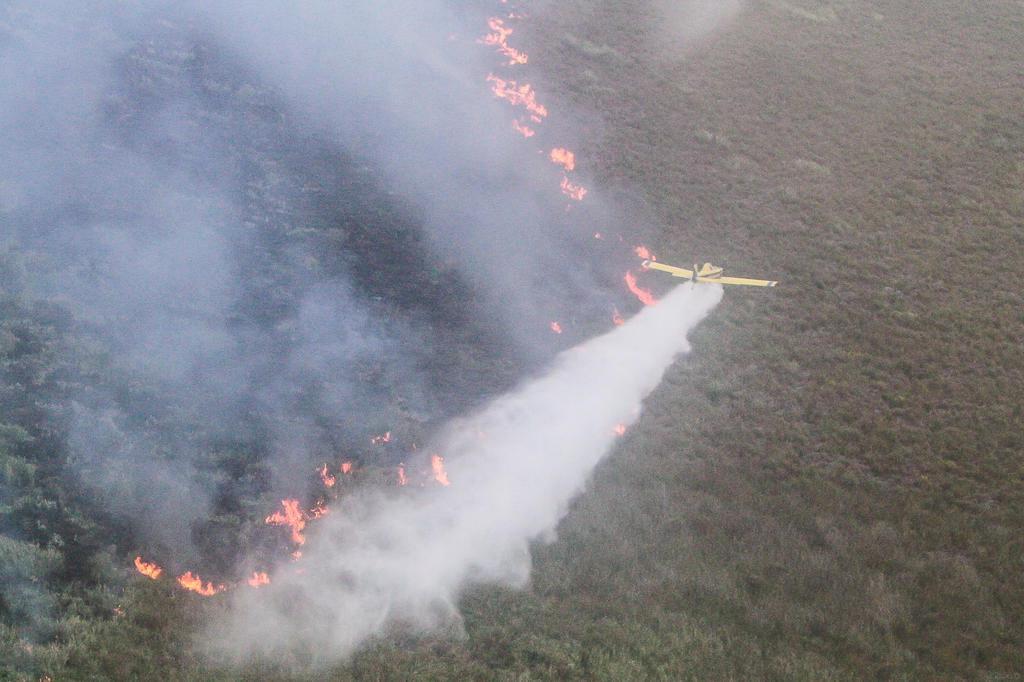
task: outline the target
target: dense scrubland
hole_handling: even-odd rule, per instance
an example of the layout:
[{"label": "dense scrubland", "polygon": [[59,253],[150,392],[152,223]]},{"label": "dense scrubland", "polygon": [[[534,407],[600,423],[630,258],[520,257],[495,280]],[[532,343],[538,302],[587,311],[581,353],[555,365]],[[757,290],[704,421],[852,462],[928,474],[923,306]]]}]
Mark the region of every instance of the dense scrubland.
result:
[{"label": "dense scrubland", "polygon": [[[292,661],[227,671],[196,655],[192,639],[217,603],[129,574],[130,531],[74,480],[63,437],[62,405],[79,387],[100,384],[145,392],[113,372],[107,351],[56,302],[34,298],[19,283],[28,277],[22,253],[3,255],[0,327],[0,517],[18,532],[0,536],[0,674],[15,679],[443,679],[857,679],[956,678],[1017,679],[1024,669],[1024,262],[1024,10],[1017,2],[943,3],[896,0],[866,3],[766,0],[749,3],[726,28],[697,40],[684,38],[653,2],[564,3],[538,11],[518,36],[531,53],[532,79],[553,108],[578,113],[576,120],[550,120],[573,134],[580,168],[596,192],[646,215],[643,238],[665,262],[711,261],[743,274],[779,279],[775,291],[733,291],[693,336],[694,353],[675,366],[559,528],[557,542],[534,546],[535,570],[529,590],[476,587],[462,599],[465,637],[389,635],[336,668],[294,673]],[[237,477],[226,497],[243,500],[258,488],[256,466],[232,451],[210,456]],[[221,512],[237,526],[258,521],[252,499]],[[481,347],[469,336],[453,340],[452,348]],[[207,543],[220,547],[225,521]]]}]

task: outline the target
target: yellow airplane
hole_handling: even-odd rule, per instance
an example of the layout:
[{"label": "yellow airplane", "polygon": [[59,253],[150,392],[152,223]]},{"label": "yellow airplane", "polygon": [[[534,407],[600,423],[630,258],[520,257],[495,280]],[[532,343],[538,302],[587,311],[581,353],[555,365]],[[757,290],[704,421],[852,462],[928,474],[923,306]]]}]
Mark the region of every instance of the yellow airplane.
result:
[{"label": "yellow airplane", "polygon": [[651,260],[643,260],[642,268],[664,271],[675,277],[686,278],[692,282],[740,285],[764,287],[775,287],[779,282],[773,281],[722,276],[723,268],[706,263],[700,268],[695,263],[692,270],[667,265]]}]

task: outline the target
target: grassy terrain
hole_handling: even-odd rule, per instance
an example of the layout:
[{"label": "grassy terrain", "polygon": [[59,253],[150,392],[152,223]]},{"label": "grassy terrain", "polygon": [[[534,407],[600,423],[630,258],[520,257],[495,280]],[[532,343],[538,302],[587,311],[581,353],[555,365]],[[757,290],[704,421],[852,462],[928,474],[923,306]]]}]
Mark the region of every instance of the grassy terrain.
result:
[{"label": "grassy terrain", "polygon": [[[699,258],[783,281],[771,294],[733,292],[695,336],[696,358],[673,373],[657,393],[639,429],[608,464],[564,526],[562,543],[545,551],[536,582],[569,600],[576,592],[611,593],[640,612],[702,621],[711,632],[727,632],[737,658],[768,655],[853,675],[970,676],[1023,671],[1024,406],[1024,307],[1018,282],[1024,270],[1024,120],[1020,116],[1021,6],[1013,2],[943,8],[940,3],[799,3],[753,3],[732,28],[700,47],[671,54],[663,45],[628,29],[645,16],[642,6],[607,8],[578,25],[567,7],[563,25],[545,25],[539,62],[560,64],[559,78],[581,104],[599,107],[607,119],[606,137],[580,155],[599,158],[597,186],[640,187],[668,227],[656,242],[663,260],[688,263]],[[558,34],[582,35],[611,51],[570,49]]]},{"label": "grassy terrain", "polygon": [[[1024,173],[1024,7],[1008,0],[969,4],[895,0],[868,3],[752,0],[727,30],[688,46],[664,26],[655,3],[569,0],[525,20],[521,34],[557,127],[559,111],[581,111],[577,157],[595,192],[643,210],[657,227],[637,227],[662,261],[708,260],[741,274],[782,280],[775,291],[733,291],[693,336],[694,353],[671,370],[641,419],[571,509],[554,544],[536,546],[533,585],[524,592],[478,587],[463,599],[466,637],[384,638],[341,667],[300,676],[269,668],[246,670],[243,679],[858,679],[957,678],[1018,679],[1024,670]],[[240,674],[209,669],[190,649],[191,634],[212,603],[140,578],[120,594],[103,587],[118,559],[101,554],[63,582],[88,585],[90,600],[61,593],[62,621],[37,626],[56,635],[53,645],[28,646],[9,629],[0,630],[0,658],[31,679],[238,679]],[[9,308],[0,342],[8,372],[50,402],[49,389],[85,379],[61,369],[44,372],[33,357],[67,357],[55,337],[67,324],[57,313]],[[62,494],[51,504],[40,492],[10,513],[36,532],[52,517],[65,535],[103,545],[97,529],[80,518],[90,502]],[[33,613],[45,596],[30,577],[56,558],[3,540],[4,577],[24,586],[3,611]],[[17,458],[25,432],[0,431],[4,484],[54,491],[59,472]],[[31,418],[38,406],[11,389],[9,403]]]}]

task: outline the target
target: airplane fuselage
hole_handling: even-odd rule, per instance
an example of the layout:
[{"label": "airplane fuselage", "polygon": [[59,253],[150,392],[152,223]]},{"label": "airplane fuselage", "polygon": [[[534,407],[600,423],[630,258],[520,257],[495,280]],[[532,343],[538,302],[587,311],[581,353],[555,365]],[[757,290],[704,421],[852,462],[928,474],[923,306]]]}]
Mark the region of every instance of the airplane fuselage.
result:
[{"label": "airplane fuselage", "polygon": [[702,266],[694,264],[692,270],[668,265],[651,260],[644,260],[641,266],[645,269],[653,269],[666,272],[675,277],[684,278],[694,283],[713,283],[765,287],[773,287],[777,286],[777,281],[759,280],[746,278],[728,277],[723,276],[723,267],[715,266],[710,263],[706,263]]}]

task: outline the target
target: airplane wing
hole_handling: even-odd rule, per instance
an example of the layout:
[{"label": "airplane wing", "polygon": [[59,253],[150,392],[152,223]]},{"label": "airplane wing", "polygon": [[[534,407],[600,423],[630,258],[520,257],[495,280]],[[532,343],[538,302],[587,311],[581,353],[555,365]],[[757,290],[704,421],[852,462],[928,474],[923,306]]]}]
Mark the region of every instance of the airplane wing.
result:
[{"label": "airplane wing", "polygon": [[[775,287],[778,281],[771,281],[754,279],[731,277],[722,276],[714,279],[703,280],[703,281],[714,282],[725,284],[753,286],[764,287]],[[699,277],[697,281],[701,281]]]},{"label": "airplane wing", "polygon": [[653,261],[647,260],[642,263],[643,268],[663,271],[671,274],[676,277],[689,278],[693,277],[693,271],[686,269],[667,265]]}]

